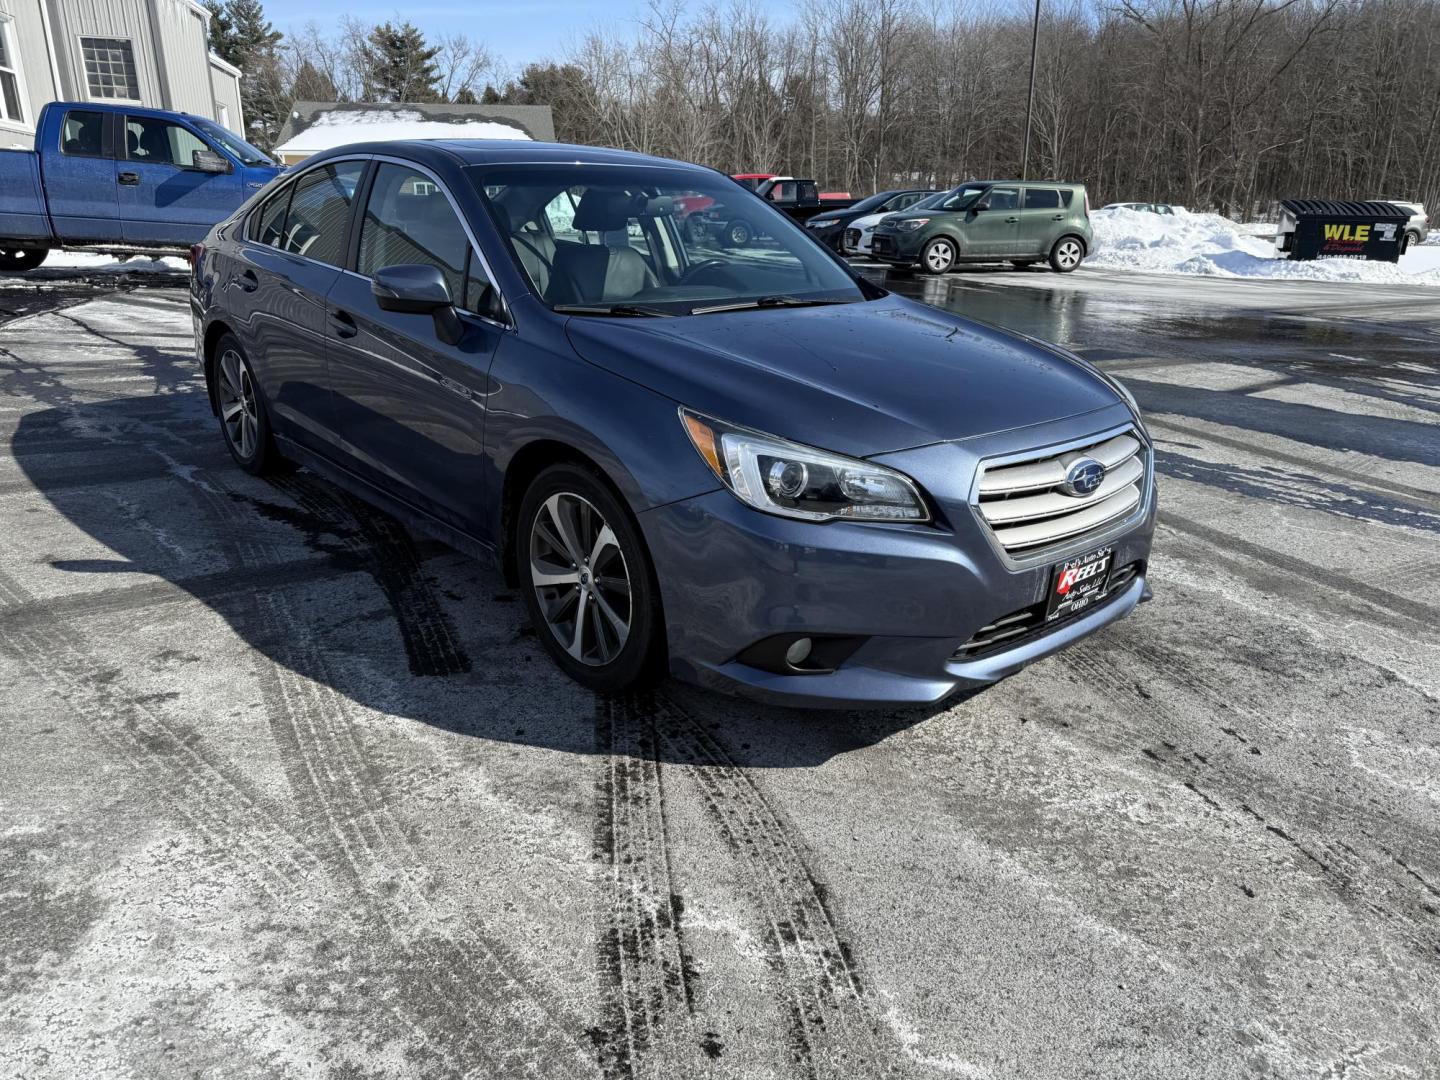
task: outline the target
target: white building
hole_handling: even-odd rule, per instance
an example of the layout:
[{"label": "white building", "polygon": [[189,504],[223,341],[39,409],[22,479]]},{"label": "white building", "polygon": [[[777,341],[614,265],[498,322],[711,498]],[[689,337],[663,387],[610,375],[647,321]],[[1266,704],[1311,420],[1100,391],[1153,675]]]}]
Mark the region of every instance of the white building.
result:
[{"label": "white building", "polygon": [[31,147],[38,112],[45,103],[58,100],[130,104],[185,112],[210,118],[238,134],[244,131],[240,92],[241,71],[207,51],[209,12],[195,0],[0,0],[0,146]]}]

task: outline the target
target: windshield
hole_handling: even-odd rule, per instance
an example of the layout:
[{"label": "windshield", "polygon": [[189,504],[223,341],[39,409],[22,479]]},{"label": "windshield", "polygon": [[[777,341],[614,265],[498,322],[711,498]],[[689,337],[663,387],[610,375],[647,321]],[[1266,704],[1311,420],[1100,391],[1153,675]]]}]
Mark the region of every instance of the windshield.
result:
[{"label": "windshield", "polygon": [[[968,209],[989,187],[966,184],[944,193],[932,204],[922,208],[939,209],[950,212]],[[911,209],[921,209],[921,205]]]},{"label": "windshield", "polygon": [[238,136],[217,124],[201,118],[196,118],[193,122],[207,135],[247,166],[270,166],[274,163],[271,158]]},{"label": "windshield", "polygon": [[536,294],[556,311],[585,307],[583,314],[683,315],[721,308],[861,301],[867,297],[850,273],[790,219],[725,178],[696,170],[569,163],[550,165],[480,166],[468,172]]}]

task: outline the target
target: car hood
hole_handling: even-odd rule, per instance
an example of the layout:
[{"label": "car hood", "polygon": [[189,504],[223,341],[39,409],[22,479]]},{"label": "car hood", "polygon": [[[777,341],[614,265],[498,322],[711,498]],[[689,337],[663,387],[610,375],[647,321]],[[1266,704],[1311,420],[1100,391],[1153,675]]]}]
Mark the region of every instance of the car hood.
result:
[{"label": "car hood", "polygon": [[568,321],[567,334],[579,354],[590,362],[718,419],[854,456],[864,456],[1050,422],[1118,404],[1117,393],[1085,361],[992,327],[893,296],[870,302],[796,309],[772,308],[689,317],[629,319],[575,317]]},{"label": "car hood", "polygon": [[862,228],[872,227],[890,214],[886,213],[875,213],[866,215],[853,219],[850,223],[850,227],[858,228]]}]

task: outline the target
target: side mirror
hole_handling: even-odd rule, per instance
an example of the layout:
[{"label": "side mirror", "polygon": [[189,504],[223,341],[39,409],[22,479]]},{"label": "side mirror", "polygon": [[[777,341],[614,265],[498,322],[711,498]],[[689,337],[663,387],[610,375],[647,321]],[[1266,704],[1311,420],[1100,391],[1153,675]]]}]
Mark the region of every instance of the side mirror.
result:
[{"label": "side mirror", "polygon": [[463,326],[454,308],[448,284],[439,268],[428,264],[395,264],[376,271],[371,290],[377,304],[382,310],[410,314],[429,314],[433,316],[438,337],[447,344],[457,344],[463,334]]},{"label": "side mirror", "polygon": [[204,149],[197,149],[192,152],[192,167],[207,173],[228,173],[230,169],[230,162],[220,154],[212,150]]}]

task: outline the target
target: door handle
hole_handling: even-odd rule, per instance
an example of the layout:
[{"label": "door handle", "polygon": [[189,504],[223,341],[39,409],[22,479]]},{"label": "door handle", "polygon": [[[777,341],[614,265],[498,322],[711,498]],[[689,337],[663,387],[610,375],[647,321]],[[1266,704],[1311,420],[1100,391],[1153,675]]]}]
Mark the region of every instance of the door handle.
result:
[{"label": "door handle", "polygon": [[1007,223],[1015,223],[1019,221],[1018,216],[1010,216],[1003,219]]},{"label": "door handle", "polygon": [[338,338],[350,338],[356,336],[358,328],[352,316],[340,309],[333,309],[329,316],[331,327]]},{"label": "door handle", "polygon": [[252,292],[259,288],[259,283],[258,278],[253,270],[247,269],[239,276],[240,287],[243,291]]},{"label": "door handle", "polygon": [[134,186],[139,184],[140,178],[138,173],[130,171],[126,171],[118,174],[117,180],[120,185]]},{"label": "door handle", "polygon": [[1064,220],[1064,214],[1056,214],[1051,216],[1051,220],[1055,221],[1059,221]]}]

